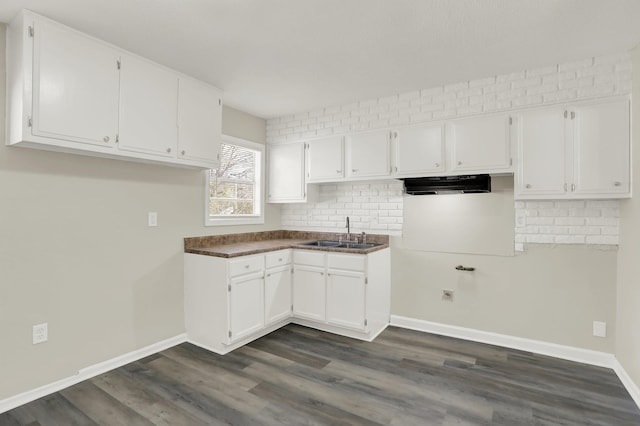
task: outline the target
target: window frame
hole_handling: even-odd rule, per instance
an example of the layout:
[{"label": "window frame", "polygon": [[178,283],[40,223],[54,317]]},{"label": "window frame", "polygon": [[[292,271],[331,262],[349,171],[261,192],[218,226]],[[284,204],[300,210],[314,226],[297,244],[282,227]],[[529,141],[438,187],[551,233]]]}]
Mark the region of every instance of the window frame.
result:
[{"label": "window frame", "polygon": [[265,145],[232,136],[222,135],[222,143],[239,146],[259,152],[259,160],[256,168],[258,168],[255,173],[256,179],[256,186],[253,190],[258,192],[254,199],[258,206],[259,214],[238,216],[211,216],[209,210],[209,189],[211,184],[210,173],[210,169],[205,171],[205,203],[204,207],[205,219],[205,226],[251,225],[252,224],[264,224],[265,198]]}]

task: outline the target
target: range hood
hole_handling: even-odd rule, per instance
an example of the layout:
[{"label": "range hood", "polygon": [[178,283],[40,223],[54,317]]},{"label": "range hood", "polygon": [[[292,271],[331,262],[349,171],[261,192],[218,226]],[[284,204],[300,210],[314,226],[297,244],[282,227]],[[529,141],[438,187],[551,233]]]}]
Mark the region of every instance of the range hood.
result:
[{"label": "range hood", "polygon": [[404,181],[404,192],[409,195],[430,195],[452,193],[487,193],[491,192],[491,177],[487,174],[473,175],[450,176],[432,177],[410,178],[401,179]]}]

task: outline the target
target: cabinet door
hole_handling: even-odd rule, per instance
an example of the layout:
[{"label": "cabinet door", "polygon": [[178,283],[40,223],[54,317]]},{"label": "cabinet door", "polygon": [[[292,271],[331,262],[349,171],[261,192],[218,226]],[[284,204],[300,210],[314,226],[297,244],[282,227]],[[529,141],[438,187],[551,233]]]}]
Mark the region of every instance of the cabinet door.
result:
[{"label": "cabinet door", "polygon": [[307,170],[308,182],[327,182],[341,180],[344,176],[344,163],[343,159],[344,145],[343,143],[344,139],[342,136],[312,140],[307,144],[308,148],[307,157],[308,165]]},{"label": "cabinet door", "polygon": [[221,113],[222,109],[221,102],[221,94],[216,88],[188,78],[180,78],[178,96],[178,158],[194,161],[199,164],[215,167],[218,161],[218,155],[221,143]]},{"label": "cabinet door", "polygon": [[366,304],[366,290],[365,277],[364,273],[333,270],[329,270],[327,275],[327,322],[336,325],[361,330],[365,330]]},{"label": "cabinet door", "polygon": [[404,127],[394,132],[395,154],[395,163],[394,172],[396,176],[407,177],[417,177],[427,174],[444,172],[445,168],[445,133],[444,124],[436,124],[438,125],[416,126]]},{"label": "cabinet door", "polygon": [[32,131],[34,135],[109,147],[114,147],[118,125],[118,100],[119,72],[117,66],[119,53],[113,49],[78,33],[48,22],[37,20],[34,25],[33,82],[33,124]]},{"label": "cabinet door", "polygon": [[630,190],[630,115],[628,98],[576,108],[574,119],[574,181],[576,194],[601,194],[605,195],[620,194],[629,194]]},{"label": "cabinet door", "polygon": [[326,297],[325,288],[325,276],[323,268],[310,267],[295,265],[294,270],[293,297],[293,315],[303,318],[319,321],[325,321],[325,308]]},{"label": "cabinet door", "polygon": [[488,116],[460,119],[448,123],[448,139],[451,149],[451,170],[455,172],[486,172],[503,171],[511,168],[510,145],[510,115],[503,114]]},{"label": "cabinet door", "polygon": [[264,322],[264,303],[263,290],[264,280],[261,274],[231,280],[229,295],[229,343],[234,342],[260,330],[263,326]]},{"label": "cabinet door", "polygon": [[176,157],[177,136],[178,76],[156,65],[129,55],[122,55],[121,62],[120,97],[119,124],[119,149],[129,151],[171,157]]},{"label": "cabinet door", "polygon": [[390,133],[387,129],[380,131],[353,134],[346,137],[347,177],[351,178],[370,177],[382,177],[389,176],[391,172],[390,151]]},{"label": "cabinet door", "polygon": [[305,148],[303,143],[296,144],[274,145],[270,145],[268,151],[268,164],[269,168],[268,179],[268,202],[301,202],[305,201],[306,192],[305,175],[305,157],[304,159]]},{"label": "cabinet door", "polygon": [[519,156],[518,163],[519,167],[516,176],[516,198],[539,198],[543,196],[564,196],[568,178],[565,171],[566,158],[569,153],[565,144],[566,126],[567,121],[564,116],[564,109],[555,107],[529,111],[522,114],[517,118]]},{"label": "cabinet door", "polygon": [[266,272],[265,278],[265,326],[287,318],[291,315],[292,297],[292,271],[291,266]]}]

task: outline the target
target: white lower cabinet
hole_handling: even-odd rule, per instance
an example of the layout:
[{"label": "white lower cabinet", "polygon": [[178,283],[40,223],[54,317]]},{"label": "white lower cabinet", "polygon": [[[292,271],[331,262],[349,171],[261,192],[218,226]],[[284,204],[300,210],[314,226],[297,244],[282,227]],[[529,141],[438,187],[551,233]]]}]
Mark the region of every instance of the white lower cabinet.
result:
[{"label": "white lower cabinet", "polygon": [[188,253],[184,255],[185,299],[185,321],[188,341],[222,355],[291,322],[342,335],[370,341],[388,325],[390,314],[390,269],[389,248],[367,254],[330,253],[323,251],[286,249],[263,254],[243,256],[231,259]]},{"label": "white lower cabinet", "polygon": [[323,268],[296,265],[294,268],[294,278],[295,276],[293,295],[293,313],[297,316],[318,321],[325,321],[325,273]]},{"label": "white lower cabinet", "polygon": [[264,313],[264,288],[265,280],[261,271],[259,273],[232,279],[228,287],[229,295],[229,343],[233,343],[246,337],[262,329],[265,322]]},{"label": "white lower cabinet", "polygon": [[336,270],[329,269],[327,275],[327,311],[326,315],[327,323],[363,331],[365,330],[367,324],[366,315],[366,278],[364,272],[360,272]]},{"label": "white lower cabinet", "polygon": [[388,325],[390,313],[390,279],[389,248],[368,254],[357,254],[299,250],[294,252],[293,296],[294,294],[293,322],[318,329],[365,340],[371,340]]}]

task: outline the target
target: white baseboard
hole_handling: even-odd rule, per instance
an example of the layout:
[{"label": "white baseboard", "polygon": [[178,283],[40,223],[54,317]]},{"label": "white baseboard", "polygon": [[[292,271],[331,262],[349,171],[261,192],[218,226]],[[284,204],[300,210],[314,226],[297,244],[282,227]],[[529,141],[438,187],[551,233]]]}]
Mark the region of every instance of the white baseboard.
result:
[{"label": "white baseboard", "polygon": [[30,402],[78,383],[114,369],[156,353],[182,343],[186,341],[186,334],[181,334],[170,338],[100,363],[79,370],[77,374],[20,394],[5,399],[0,401],[0,413],[2,413]]},{"label": "white baseboard", "polygon": [[592,365],[610,368],[614,368],[616,360],[613,354],[551,343],[506,335],[439,323],[399,316],[391,315],[391,325],[414,330],[421,331],[478,342],[516,349]]},{"label": "white baseboard", "polygon": [[526,351],[572,361],[613,369],[636,404],[640,409],[640,389],[633,381],[613,354],[534,340],[456,326],[399,316],[392,315],[390,325],[408,329],[452,337]]},{"label": "white baseboard", "polygon": [[613,368],[616,373],[623,384],[636,404],[640,409],[640,389],[633,381],[621,364],[616,360]]}]

